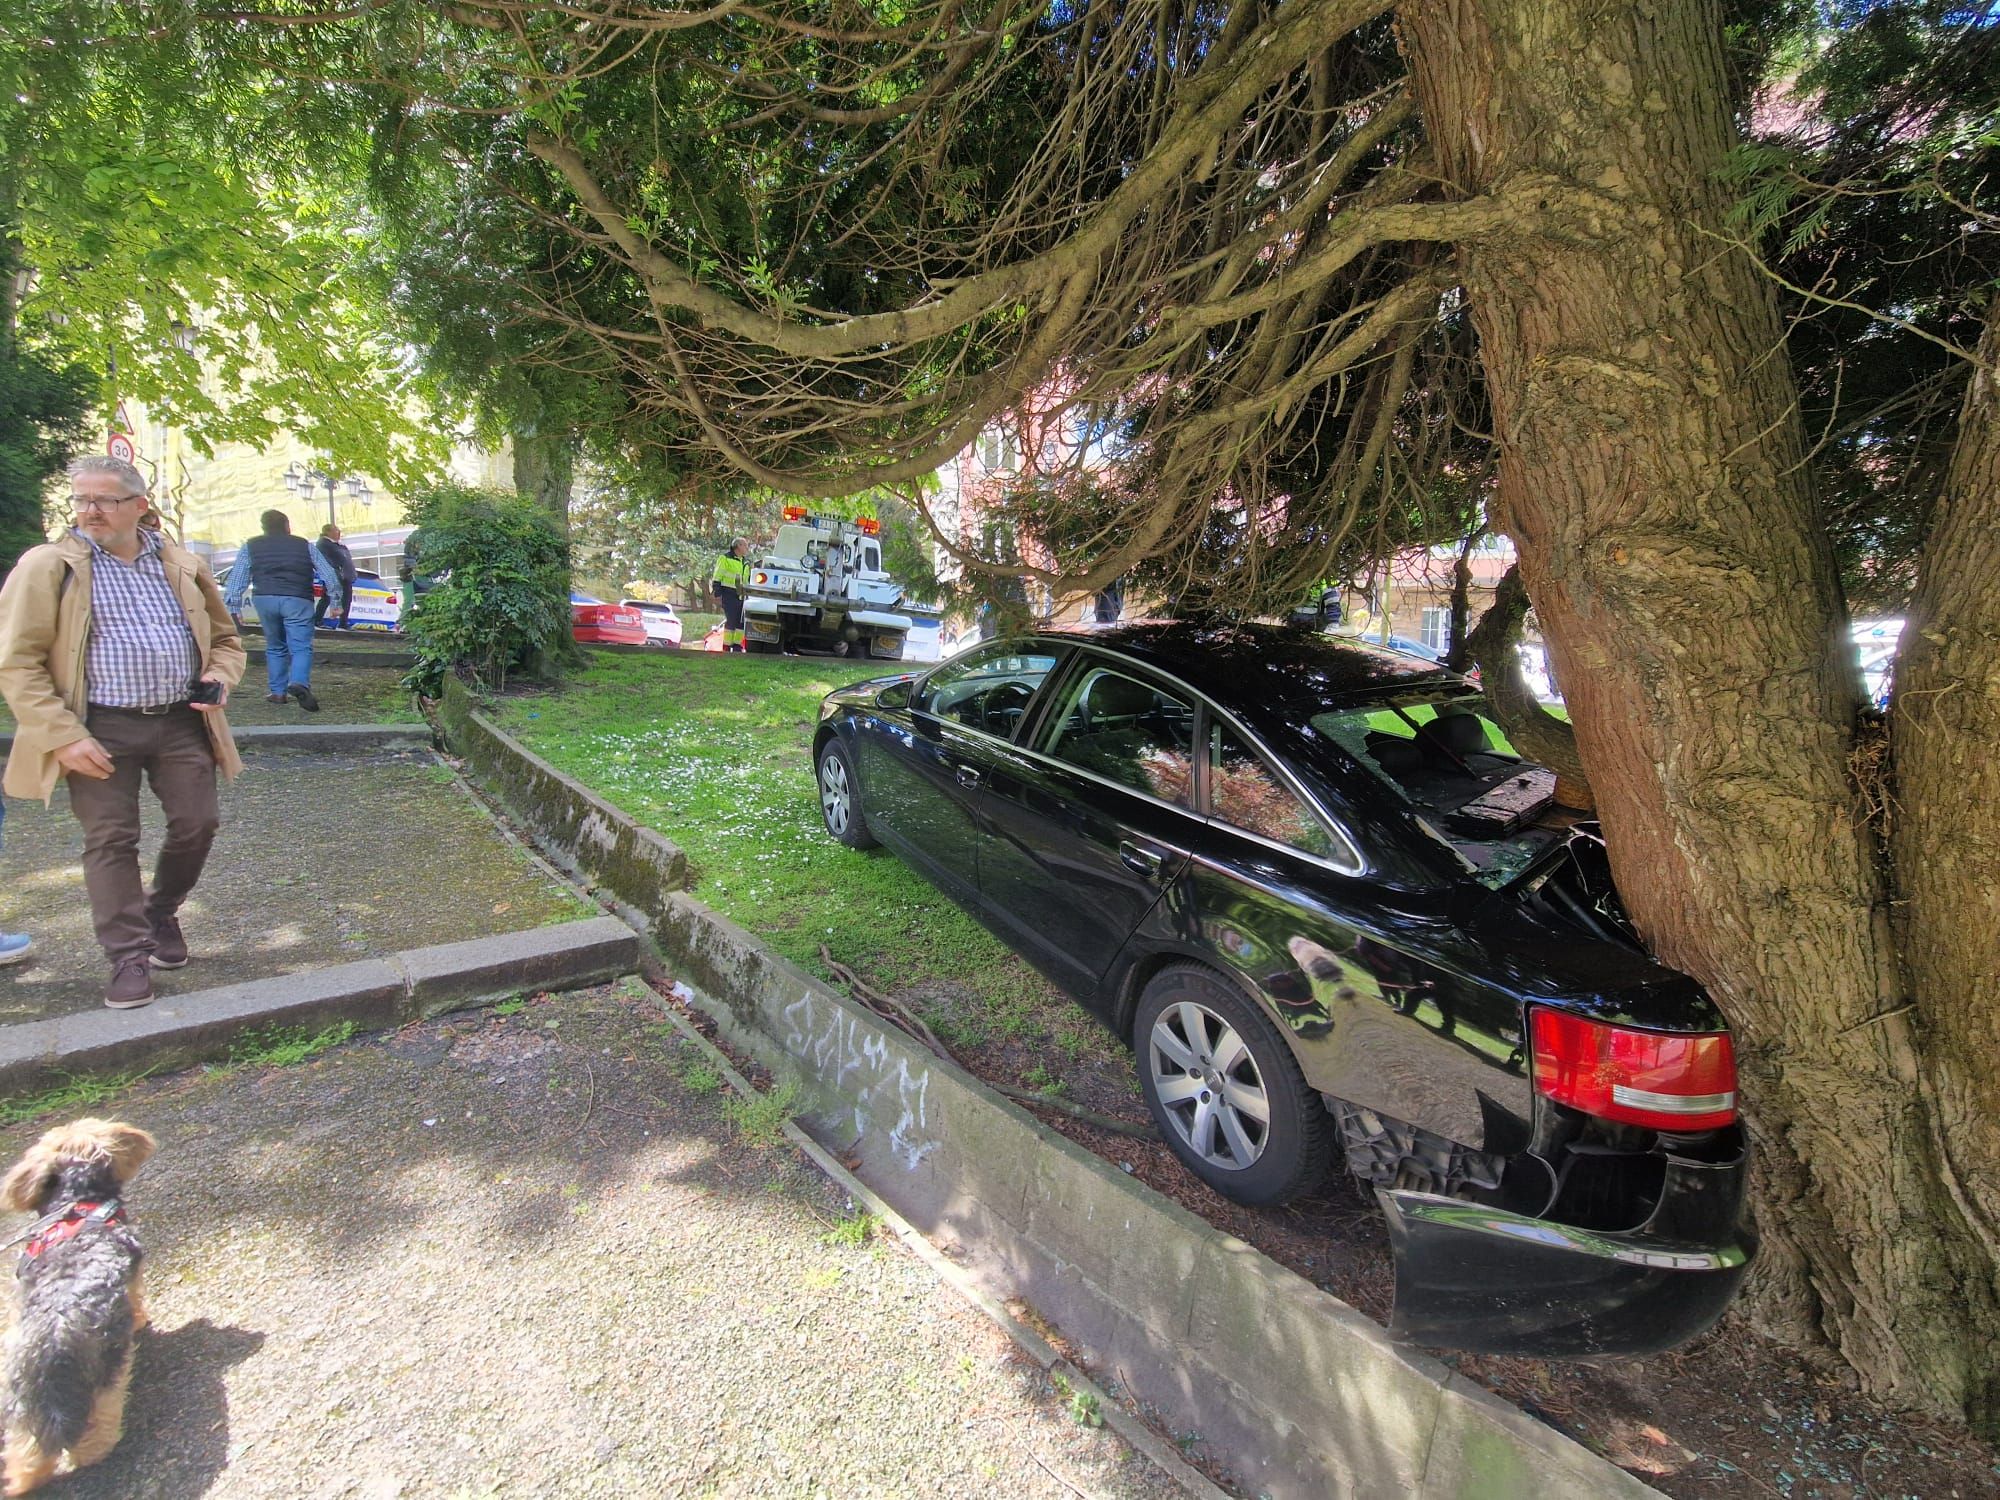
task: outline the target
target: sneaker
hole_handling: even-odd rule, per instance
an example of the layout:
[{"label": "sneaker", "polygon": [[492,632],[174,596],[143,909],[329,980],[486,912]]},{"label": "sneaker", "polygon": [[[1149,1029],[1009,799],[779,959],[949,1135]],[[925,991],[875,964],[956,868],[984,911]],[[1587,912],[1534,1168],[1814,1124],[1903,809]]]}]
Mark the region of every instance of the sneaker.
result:
[{"label": "sneaker", "polygon": [[154,998],[150,975],[148,957],[144,954],[119,961],[114,968],[105,993],[105,1006],[116,1009],[137,1008],[151,1003]]},{"label": "sneaker", "polygon": [[315,713],[320,711],[319,701],[309,687],[303,684],[292,684],[288,689],[288,696],[297,701],[306,712]]},{"label": "sneaker", "polygon": [[24,961],[33,954],[35,947],[32,937],[26,934],[14,934],[0,933],[0,966],[5,966]]},{"label": "sneaker", "polygon": [[155,918],[152,924],[153,944],[150,960],[152,967],[163,969],[180,969],[189,962],[189,950],[176,917]]}]

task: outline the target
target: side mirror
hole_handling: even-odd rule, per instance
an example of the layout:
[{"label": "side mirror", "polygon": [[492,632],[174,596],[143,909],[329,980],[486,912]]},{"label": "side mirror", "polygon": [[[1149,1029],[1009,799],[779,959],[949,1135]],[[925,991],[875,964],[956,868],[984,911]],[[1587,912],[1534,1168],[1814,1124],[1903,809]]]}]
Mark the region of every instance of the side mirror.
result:
[{"label": "side mirror", "polygon": [[892,684],[882,690],[877,697],[878,706],[885,708],[907,708],[911,700],[912,681],[904,680]]}]

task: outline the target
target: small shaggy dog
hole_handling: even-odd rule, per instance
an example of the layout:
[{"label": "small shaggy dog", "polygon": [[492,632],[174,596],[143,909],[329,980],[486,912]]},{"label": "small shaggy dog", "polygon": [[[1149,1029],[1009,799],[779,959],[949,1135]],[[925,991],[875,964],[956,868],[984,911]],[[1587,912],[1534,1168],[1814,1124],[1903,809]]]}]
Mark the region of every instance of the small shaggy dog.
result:
[{"label": "small shaggy dog", "polygon": [[87,1117],[47,1131],[0,1183],[0,1205],[41,1216],[26,1234],[17,1272],[14,1317],[5,1341],[5,1399],[4,1494],[23,1495],[47,1482],[64,1455],[76,1470],[101,1460],[119,1441],[137,1331],[146,1323],[140,1288],[141,1247],[126,1220],[119,1193],[156,1149],[152,1135],[129,1124]]}]

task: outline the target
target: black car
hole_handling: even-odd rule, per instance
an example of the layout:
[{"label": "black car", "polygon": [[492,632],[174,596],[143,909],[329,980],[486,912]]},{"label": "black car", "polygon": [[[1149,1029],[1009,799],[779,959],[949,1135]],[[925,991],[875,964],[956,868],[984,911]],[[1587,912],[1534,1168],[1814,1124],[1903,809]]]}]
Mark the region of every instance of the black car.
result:
[{"label": "black car", "polygon": [[852,848],[888,843],[1133,1044],[1146,1100],[1162,1135],[1193,1172],[1239,1202],[1273,1204],[1314,1186],[1336,1154],[1379,1192],[1398,1265],[1394,1332],[1427,1344],[1544,1356],[1653,1352],[1687,1340],[1717,1319],[1745,1276],[1756,1242],[1742,1220],[1747,1163],[1728,1028],[1702,987],[1644,954],[1619,908],[1597,826],[1555,802],[1555,775],[1514,756],[1474,685],[1426,660],[1292,628],[1166,623],[988,642],[915,678],[875,679],[827,696],[813,750],[827,830]]}]

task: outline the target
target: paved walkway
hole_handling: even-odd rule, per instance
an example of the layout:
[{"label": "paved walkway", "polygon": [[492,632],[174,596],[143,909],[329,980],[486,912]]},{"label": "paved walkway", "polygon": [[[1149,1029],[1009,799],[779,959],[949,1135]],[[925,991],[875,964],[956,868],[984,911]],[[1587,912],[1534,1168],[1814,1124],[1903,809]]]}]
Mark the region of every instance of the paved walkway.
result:
[{"label": "paved walkway", "polygon": [[[510,1015],[464,1014],[336,1049],[300,1066],[153,1080],[98,1108],[154,1130],[162,1150],[128,1197],[144,1244],[153,1328],[141,1337],[124,1442],[101,1467],[61,1482],[64,1497],[732,1496],[1173,1497],[1171,1482],[1105,1430],[1081,1423],[1038,1370],[901,1248],[858,1232],[842,1194],[788,1145],[755,1143],[733,1122],[734,1104],[631,986],[561,995]],[[19,1125],[0,1134],[7,1162],[32,1134]]]},{"label": "paved walkway", "polygon": [[[505,836],[426,748],[340,755],[272,750],[247,753],[245,773],[222,791],[223,827],[202,880],[181,916],[194,961],[185,970],[155,974],[158,994],[182,992],[602,914],[548,874]],[[81,867],[81,831],[60,788],[51,807],[10,800],[0,861],[0,929],[32,933],[39,950],[27,963],[0,970],[0,1025],[99,1007],[106,966],[93,936]],[[142,792],[142,867],[149,871],[164,828],[156,800]]]}]

